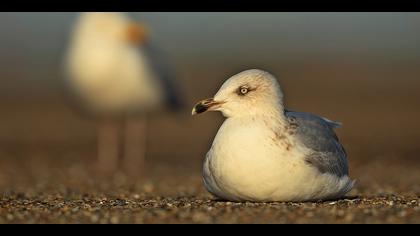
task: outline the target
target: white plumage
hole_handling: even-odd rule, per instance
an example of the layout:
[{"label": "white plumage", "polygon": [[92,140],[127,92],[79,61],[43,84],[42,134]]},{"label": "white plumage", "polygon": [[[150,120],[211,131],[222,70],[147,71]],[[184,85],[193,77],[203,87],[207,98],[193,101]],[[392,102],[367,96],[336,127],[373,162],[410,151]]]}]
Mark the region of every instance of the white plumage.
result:
[{"label": "white plumage", "polygon": [[271,74],[260,70],[248,70],[233,76],[224,83],[213,99],[208,99],[198,103],[193,110],[193,114],[200,113],[209,110],[221,111],[227,118],[220,128],[204,161],[203,176],[205,186],[209,192],[220,198],[233,201],[301,201],[330,199],[342,197],[352,188],[353,182],[348,175],[348,166],[345,152],[332,129],[338,125],[324,118],[307,113],[293,112],[284,109],[283,102],[283,94],[277,81]]},{"label": "white plumage", "polygon": [[[151,51],[151,45],[147,39],[147,28],[142,24],[136,23],[122,13],[112,13],[88,12],[80,15],[74,27],[71,38],[66,61],[67,83],[76,99],[86,112],[101,118],[98,130],[98,154],[101,168],[112,169],[118,166],[119,155],[124,155],[124,165],[135,172],[139,171],[143,166],[146,142],[144,117],[151,112],[161,110],[170,106],[174,107],[178,105],[174,89],[172,78],[168,78],[167,71],[156,69],[160,62],[154,59],[156,55],[155,51]],[[124,131],[124,149],[120,151],[120,129],[118,120],[126,120]]]}]

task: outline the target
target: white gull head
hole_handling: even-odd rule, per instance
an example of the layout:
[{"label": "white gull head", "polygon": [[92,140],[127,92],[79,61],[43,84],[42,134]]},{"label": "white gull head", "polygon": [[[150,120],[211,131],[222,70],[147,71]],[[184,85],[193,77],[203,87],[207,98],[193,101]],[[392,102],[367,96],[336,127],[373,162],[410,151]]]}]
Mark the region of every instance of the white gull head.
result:
[{"label": "white gull head", "polygon": [[252,116],[262,114],[277,113],[281,113],[283,109],[283,93],[278,82],[275,77],[266,71],[255,69],[250,69],[237,74],[229,78],[221,87],[214,97],[199,102],[193,109],[192,114],[202,113],[206,111],[220,111],[226,117]]},{"label": "white gull head", "polygon": [[122,45],[131,47],[136,45],[145,41],[147,37],[147,29],[145,25],[133,21],[123,14],[115,12],[92,12],[88,13],[82,13],[78,22],[77,34],[73,34],[85,44],[92,43],[93,45],[98,44],[109,47]]}]

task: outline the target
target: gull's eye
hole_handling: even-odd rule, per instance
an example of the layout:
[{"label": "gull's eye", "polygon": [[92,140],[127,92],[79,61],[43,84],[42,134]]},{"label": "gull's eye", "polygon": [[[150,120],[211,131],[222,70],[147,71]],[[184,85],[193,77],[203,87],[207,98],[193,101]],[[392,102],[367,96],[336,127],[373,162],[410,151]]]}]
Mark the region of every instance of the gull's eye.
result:
[{"label": "gull's eye", "polygon": [[242,87],[239,87],[238,91],[238,95],[244,95],[248,93],[249,92],[249,88],[244,86],[240,86]]}]

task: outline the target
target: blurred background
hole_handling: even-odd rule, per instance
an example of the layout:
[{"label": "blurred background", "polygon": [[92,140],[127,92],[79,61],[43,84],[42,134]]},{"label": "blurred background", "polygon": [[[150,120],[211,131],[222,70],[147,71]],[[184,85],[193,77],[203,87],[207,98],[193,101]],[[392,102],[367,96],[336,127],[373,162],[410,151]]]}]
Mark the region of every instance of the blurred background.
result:
[{"label": "blurred background", "polygon": [[[399,192],[420,193],[419,173],[420,107],[420,13],[140,13],[129,14],[135,20],[146,22],[149,26],[152,41],[164,51],[173,66],[188,106],[179,114],[165,113],[153,116],[149,121],[147,144],[147,159],[154,167],[152,172],[158,180],[164,175],[187,192],[202,191],[200,174],[202,161],[223,119],[222,114],[212,113],[191,118],[190,112],[196,101],[213,96],[223,82],[232,75],[246,69],[257,68],[266,70],[277,76],[284,91],[286,107],[292,110],[311,112],[344,123],[337,132],[348,153],[351,176],[359,181],[355,192]],[[63,94],[63,59],[71,28],[78,13],[0,13],[0,190],[17,189],[39,179],[66,181],[66,187],[90,180],[90,167],[95,155],[95,121],[81,116],[66,103]],[[184,179],[190,180],[200,190],[189,190]],[[161,194],[175,193],[174,186]]]}]

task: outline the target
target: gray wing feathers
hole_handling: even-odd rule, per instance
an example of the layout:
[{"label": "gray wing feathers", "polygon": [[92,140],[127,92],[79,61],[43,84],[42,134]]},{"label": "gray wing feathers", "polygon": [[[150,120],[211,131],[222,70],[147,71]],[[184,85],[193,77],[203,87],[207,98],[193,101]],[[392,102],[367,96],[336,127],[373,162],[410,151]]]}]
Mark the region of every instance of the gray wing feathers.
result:
[{"label": "gray wing feathers", "polygon": [[304,146],[311,150],[311,153],[306,156],[305,161],[309,164],[315,167],[322,173],[328,173],[336,175],[340,177],[343,176],[348,175],[348,165],[345,151],[333,129],[340,126],[341,124],[309,113],[286,111],[285,114],[288,119],[294,119],[297,125],[296,134],[298,138]]}]

